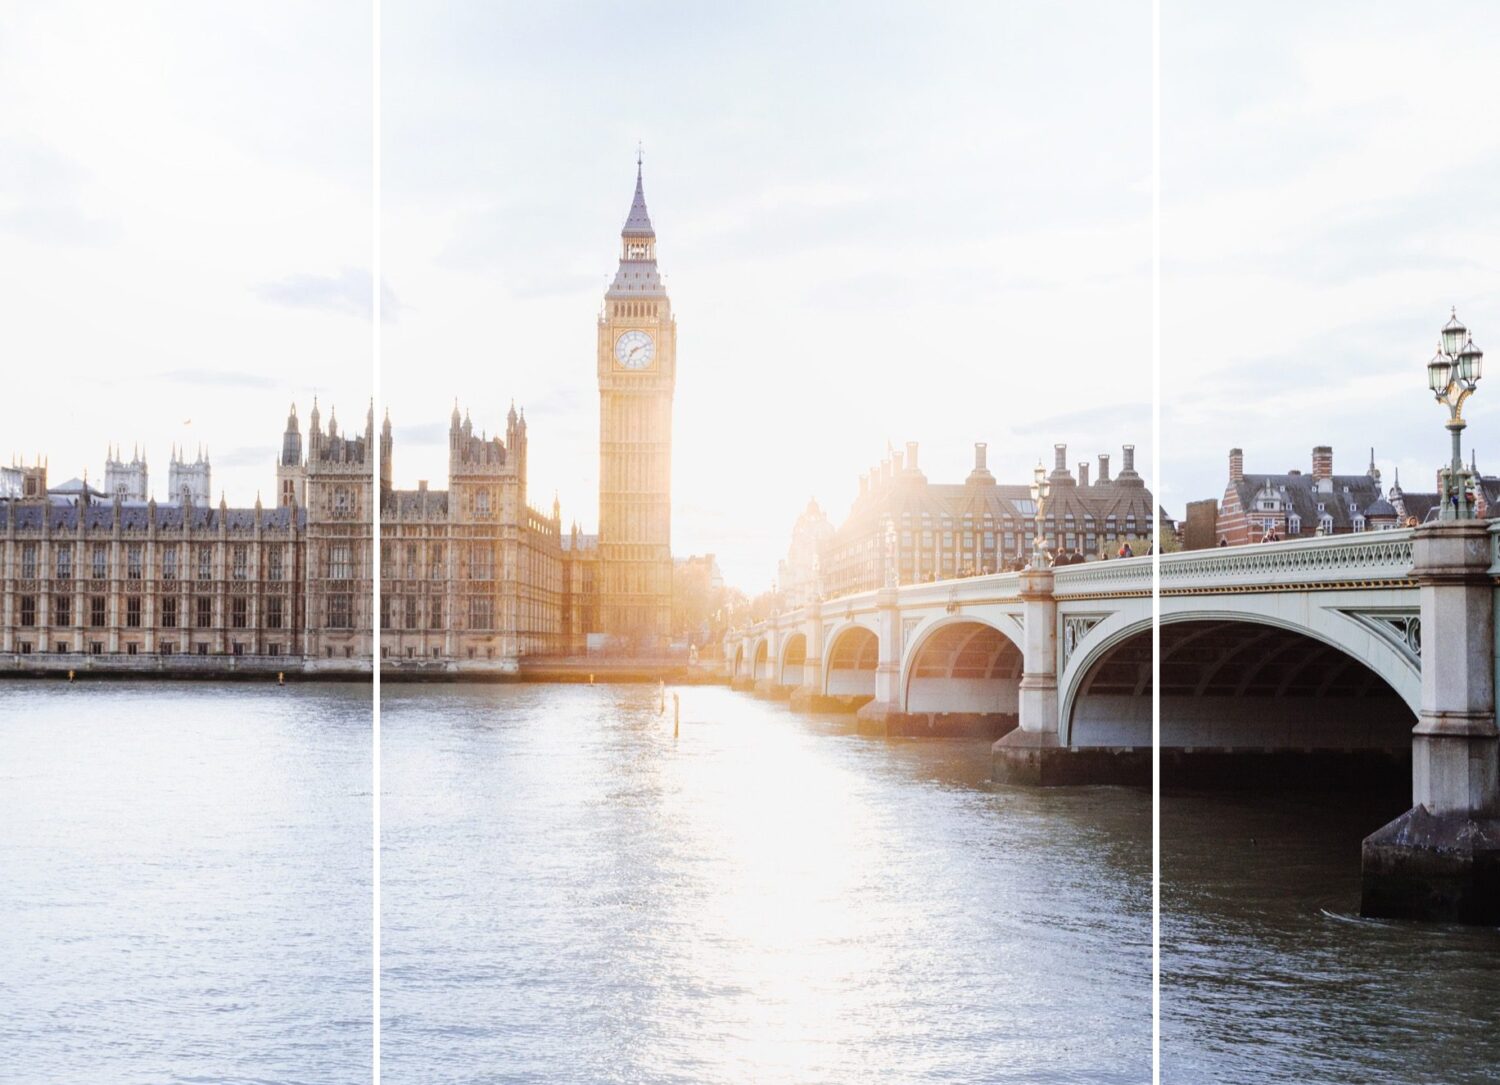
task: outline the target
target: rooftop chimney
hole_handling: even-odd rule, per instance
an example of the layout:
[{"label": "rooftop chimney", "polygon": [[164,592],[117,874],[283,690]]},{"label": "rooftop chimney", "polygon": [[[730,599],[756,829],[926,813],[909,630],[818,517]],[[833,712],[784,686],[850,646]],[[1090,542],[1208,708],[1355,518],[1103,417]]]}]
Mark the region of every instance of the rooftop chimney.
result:
[{"label": "rooftop chimney", "polygon": [[1232,448],[1229,453],[1229,481],[1236,483],[1243,481],[1243,452],[1241,448]]},{"label": "rooftop chimney", "polygon": [[1109,454],[1099,454],[1098,459],[1098,483],[1103,484],[1110,481],[1109,472],[1109,464],[1110,458]]},{"label": "rooftop chimney", "polygon": [[906,469],[915,473],[918,469],[918,443],[913,441],[906,442]]},{"label": "rooftop chimney", "polygon": [[1332,479],[1333,471],[1333,451],[1331,446],[1315,446],[1312,451],[1312,475],[1315,480]]},{"label": "rooftop chimney", "polygon": [[1131,444],[1122,445],[1122,475],[1135,475],[1134,462],[1134,456],[1135,446]]},{"label": "rooftop chimney", "polygon": [[1059,443],[1054,445],[1055,457],[1054,473],[1066,473],[1066,463],[1067,445],[1064,443]]},{"label": "rooftop chimney", "polygon": [[993,484],[995,480],[993,475],[989,471],[987,467],[987,445],[983,442],[975,442],[974,465],[967,481],[971,483],[982,484]]},{"label": "rooftop chimney", "polygon": [[1078,466],[1079,467],[1078,476],[1078,486],[1085,487],[1089,485],[1089,472],[1090,466],[1087,461],[1081,461]]}]

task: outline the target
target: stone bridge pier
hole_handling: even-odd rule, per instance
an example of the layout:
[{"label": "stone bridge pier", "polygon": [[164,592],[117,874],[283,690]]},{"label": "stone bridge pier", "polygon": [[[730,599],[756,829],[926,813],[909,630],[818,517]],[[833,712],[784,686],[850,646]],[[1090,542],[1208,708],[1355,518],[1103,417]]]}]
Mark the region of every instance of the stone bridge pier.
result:
[{"label": "stone bridge pier", "polygon": [[1492,536],[1486,521],[1453,521],[1425,525],[1414,534],[1412,575],[1419,587],[1422,638],[1420,715],[1412,736],[1412,809],[1365,839],[1362,848],[1362,913],[1368,916],[1500,924],[1500,778],[1496,778],[1500,739],[1495,720],[1496,622],[1497,589],[1492,574]]}]

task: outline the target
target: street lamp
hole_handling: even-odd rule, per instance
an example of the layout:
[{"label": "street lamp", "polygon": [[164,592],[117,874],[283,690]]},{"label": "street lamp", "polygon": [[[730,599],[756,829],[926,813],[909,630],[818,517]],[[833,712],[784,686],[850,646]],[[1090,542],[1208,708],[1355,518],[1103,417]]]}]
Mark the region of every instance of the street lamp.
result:
[{"label": "street lamp", "polygon": [[1050,488],[1044,465],[1039,461],[1034,471],[1030,489],[1034,508],[1034,528],[1033,551],[1031,564],[1033,568],[1040,569],[1050,567],[1050,561],[1045,551],[1044,516],[1044,504],[1049,494]]},{"label": "street lamp", "polygon": [[1427,364],[1429,387],[1438,402],[1448,406],[1450,418],[1446,424],[1452,439],[1452,456],[1450,465],[1442,471],[1441,519],[1470,520],[1474,515],[1469,493],[1470,473],[1463,465],[1461,453],[1461,434],[1466,425],[1462,415],[1463,403],[1475,390],[1482,373],[1482,352],[1474,344],[1466,328],[1457,318],[1455,308],[1449,322],[1443,327],[1438,351]]}]

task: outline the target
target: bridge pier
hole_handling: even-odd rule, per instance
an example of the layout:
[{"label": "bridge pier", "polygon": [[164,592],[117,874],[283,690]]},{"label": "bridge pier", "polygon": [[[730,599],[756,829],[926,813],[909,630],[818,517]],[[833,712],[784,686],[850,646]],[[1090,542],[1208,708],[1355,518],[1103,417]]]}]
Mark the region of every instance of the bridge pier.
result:
[{"label": "bridge pier", "polygon": [[789,700],[794,691],[792,687],[779,684],[772,677],[755,681],[751,692],[757,697],[769,700]]},{"label": "bridge pier", "polygon": [[1019,726],[998,739],[992,748],[992,778],[995,782],[1044,786],[1091,784],[1137,785],[1150,782],[1150,750],[1133,747],[1072,747],[1063,744],[1058,681],[1058,619],[1054,574],[1051,569],[1027,569],[1019,573],[1019,592],[1023,605],[1023,672],[1019,689]]},{"label": "bridge pier", "polygon": [[1446,521],[1419,527],[1414,538],[1412,574],[1419,584],[1421,624],[1421,712],[1413,736],[1413,808],[1365,839],[1362,848],[1362,915],[1500,925],[1500,736],[1495,723],[1495,589],[1489,572],[1492,552],[1489,524],[1483,521]]},{"label": "bridge pier", "polygon": [[897,588],[887,586],[878,590],[875,597],[878,652],[874,680],[874,698],[858,709],[856,715],[861,733],[886,733],[886,724],[891,717],[900,715],[901,624]]},{"label": "bridge pier", "polygon": [[729,684],[731,689],[737,691],[748,691],[754,686],[754,667],[753,654],[755,643],[753,637],[745,636],[740,639],[739,649],[736,658],[739,662],[731,662]]},{"label": "bridge pier", "polygon": [[845,698],[836,698],[824,694],[823,661],[825,650],[821,603],[818,599],[808,605],[804,618],[802,630],[807,645],[801,684],[790,692],[789,705],[793,711],[813,713],[852,712],[855,707]]}]

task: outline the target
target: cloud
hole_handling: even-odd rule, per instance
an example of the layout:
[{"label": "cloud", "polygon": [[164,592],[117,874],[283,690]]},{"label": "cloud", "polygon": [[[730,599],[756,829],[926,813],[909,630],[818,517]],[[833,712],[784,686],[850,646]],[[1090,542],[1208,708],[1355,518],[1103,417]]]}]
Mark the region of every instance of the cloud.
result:
[{"label": "cloud", "polygon": [[445,443],[448,435],[448,424],[444,422],[434,422],[392,427],[392,441],[398,445],[433,446]]},{"label": "cloud", "polygon": [[158,373],[155,379],[167,382],[211,387],[234,388],[267,388],[276,386],[278,382],[261,374],[245,371],[198,369],[178,369]]},{"label": "cloud", "polygon": [[1019,435],[1051,435],[1084,432],[1096,432],[1102,427],[1112,427],[1124,421],[1132,425],[1149,424],[1151,406],[1149,402],[1107,404],[1092,408],[1029,419],[1011,426],[1012,431]]},{"label": "cloud", "polygon": [[32,241],[73,245],[101,245],[115,241],[121,232],[118,223],[86,213],[78,192],[89,177],[89,171],[46,144],[0,139],[0,199],[11,206],[0,212],[0,231]]},{"label": "cloud", "polygon": [[225,453],[215,453],[210,457],[214,466],[232,468],[267,465],[273,462],[276,456],[276,447],[271,443],[236,447]]},{"label": "cloud", "polygon": [[32,241],[91,246],[104,245],[112,242],[120,235],[118,224],[103,219],[89,216],[76,206],[65,201],[25,206],[0,213],[0,231]]},{"label": "cloud", "polygon": [[539,396],[523,405],[534,416],[558,415],[569,415],[585,412],[592,404],[597,393],[593,387],[565,386],[554,386],[547,389]]},{"label": "cloud", "polygon": [[[370,271],[354,268],[344,268],[336,275],[294,274],[275,281],[259,284],[253,290],[262,301],[296,308],[319,309],[369,319],[373,316],[372,281]],[[389,284],[381,282],[381,314],[383,323],[396,323],[401,306]]]}]

